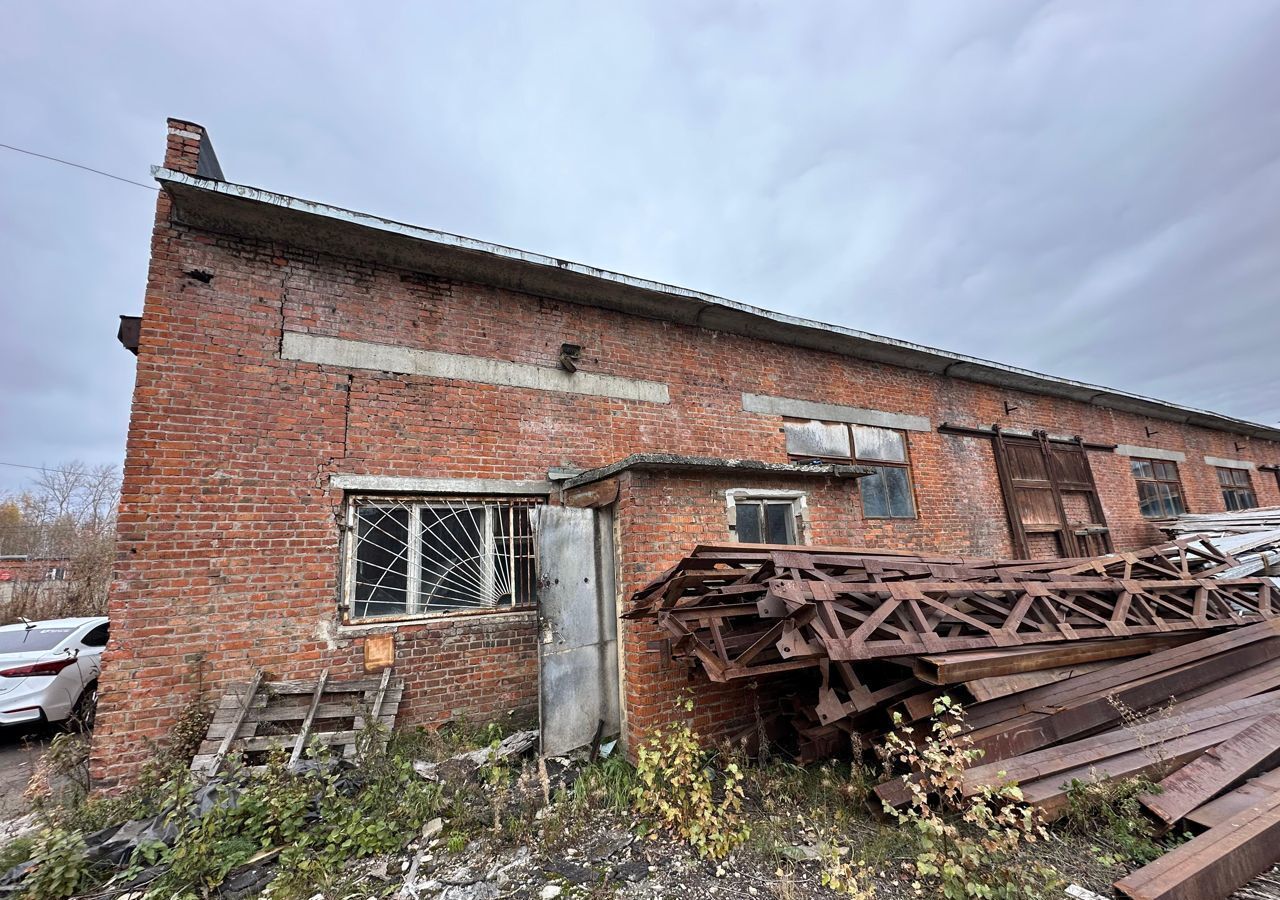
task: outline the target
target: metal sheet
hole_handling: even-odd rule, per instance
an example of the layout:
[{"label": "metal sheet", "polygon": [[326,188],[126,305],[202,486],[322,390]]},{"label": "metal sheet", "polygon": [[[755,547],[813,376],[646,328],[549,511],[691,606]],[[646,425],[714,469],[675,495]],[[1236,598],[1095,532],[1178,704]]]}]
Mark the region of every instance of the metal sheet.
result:
[{"label": "metal sheet", "polygon": [[619,731],[616,604],[613,574],[612,523],[608,510],[543,506],[535,511],[540,609],[540,724],[543,755],[559,755],[590,743],[602,727],[604,735]]}]

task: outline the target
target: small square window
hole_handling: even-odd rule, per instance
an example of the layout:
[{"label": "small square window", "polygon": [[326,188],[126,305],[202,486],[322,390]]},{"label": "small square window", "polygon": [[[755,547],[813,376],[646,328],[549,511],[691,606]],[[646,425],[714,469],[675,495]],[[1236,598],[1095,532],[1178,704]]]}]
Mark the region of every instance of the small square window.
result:
[{"label": "small square window", "polygon": [[728,492],[731,514],[731,528],[739,542],[789,545],[801,543],[803,495],[767,493],[755,494],[747,490],[733,490]]}]

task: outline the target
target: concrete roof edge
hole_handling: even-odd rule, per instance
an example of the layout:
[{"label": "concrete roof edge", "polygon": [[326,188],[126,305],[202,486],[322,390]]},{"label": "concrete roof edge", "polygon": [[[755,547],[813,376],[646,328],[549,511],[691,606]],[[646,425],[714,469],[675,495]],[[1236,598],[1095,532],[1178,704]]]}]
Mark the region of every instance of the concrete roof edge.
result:
[{"label": "concrete roof edge", "polygon": [[704,471],[766,475],[837,478],[858,478],[873,474],[873,470],[865,466],[830,463],[811,465],[791,463],[773,463],[755,460],[713,458],[659,453],[642,453],[628,456],[611,464],[586,471],[562,482],[562,490],[566,491],[607,478],[628,470],[668,470],[676,472]]},{"label": "concrete roof edge", "polygon": [[[1118,390],[1067,379],[814,320],[788,315],[702,292],[598,268],[238,184],[198,177],[156,166],[151,173],[162,186],[180,186],[200,192],[320,218],[339,225],[380,232],[383,236],[422,242],[450,255],[452,277],[465,280],[456,270],[483,257],[557,274],[560,278],[538,280],[538,287],[554,297],[555,284],[568,284],[567,278],[586,279],[611,286],[614,294],[607,298],[576,290],[562,297],[569,302],[600,306],[652,318],[656,318],[879,362],[1019,391],[1071,399],[1100,407],[1280,442],[1279,428]],[[476,279],[485,284],[484,265],[478,265]]]}]

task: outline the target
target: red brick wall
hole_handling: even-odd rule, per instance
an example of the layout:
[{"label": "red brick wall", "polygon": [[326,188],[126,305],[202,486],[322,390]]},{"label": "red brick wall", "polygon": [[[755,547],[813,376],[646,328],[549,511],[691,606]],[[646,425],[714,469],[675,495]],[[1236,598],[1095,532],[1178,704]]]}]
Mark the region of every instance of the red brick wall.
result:
[{"label": "red brick wall", "polygon": [[[807,537],[810,543],[846,544],[860,532],[860,504],[852,481],[801,477],[752,478],[633,472],[621,477],[616,512],[622,594],[628,597],[673,565],[696,543],[730,541],[725,491],[737,488],[770,489],[804,492],[808,513]],[[713,685],[699,669],[692,673],[683,662],[672,661],[649,645],[668,636],[649,620],[625,620],[620,634],[625,680],[623,691],[627,737],[630,747],[655,726],[670,720],[675,712],[673,703],[682,689],[693,688],[696,699],[693,724],[707,736],[719,736],[751,725],[758,709],[765,715],[773,708],[785,677]]]},{"label": "red brick wall", "polygon": [[[95,773],[108,781],[126,775],[199,687],[211,696],[263,665],[276,677],[312,677],[327,665],[339,676],[358,671],[363,630],[341,627],[337,611],[340,493],[328,487],[331,474],[542,479],[551,465],[594,467],[643,451],[786,461],[779,418],[742,412],[741,393],[771,394],[930,416],[935,424],[990,425],[1081,435],[1091,441],[1152,445],[1187,452],[1180,471],[1192,511],[1223,508],[1205,454],[1276,463],[1280,449],[1256,440],[1239,452],[1231,435],[699,329],[447,280],[276,244],[193,230],[171,219],[170,199],[161,193],[153,237],[121,505],[119,555],[110,611],[113,620],[95,752]],[[811,494],[815,540],[997,555],[1010,553],[1009,534],[988,441],[930,433],[909,434],[919,518],[904,522],[864,522],[848,485]],[[402,722],[435,722],[457,713],[480,719],[536,704],[535,624],[526,616],[454,620],[399,628],[400,669],[409,680]],[[550,366],[563,342],[582,344],[582,370],[669,383],[671,403],[654,404],[283,362],[278,353],[285,329]],[[726,535],[721,484],[658,498],[635,477],[620,505],[626,588],[631,589],[668,565],[697,538]],[[1090,458],[1118,547],[1140,547],[1159,537],[1140,517],[1127,459],[1095,451]],[[165,162],[170,169],[194,172],[198,127],[175,122]],[[637,724],[651,714],[653,686],[628,685]],[[1253,474],[1261,503],[1280,504],[1275,477]],[[199,269],[214,276],[207,284],[184,273]]]}]

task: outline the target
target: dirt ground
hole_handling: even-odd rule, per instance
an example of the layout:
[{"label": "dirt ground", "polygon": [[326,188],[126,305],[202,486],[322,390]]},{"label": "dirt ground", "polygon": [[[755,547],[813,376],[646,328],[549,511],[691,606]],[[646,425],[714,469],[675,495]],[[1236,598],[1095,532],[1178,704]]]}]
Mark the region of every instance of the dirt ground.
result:
[{"label": "dirt ground", "polygon": [[22,798],[23,791],[27,784],[33,769],[42,755],[50,736],[45,730],[34,731],[28,728],[10,727],[0,727],[0,823],[17,818],[26,812],[26,804]]}]

